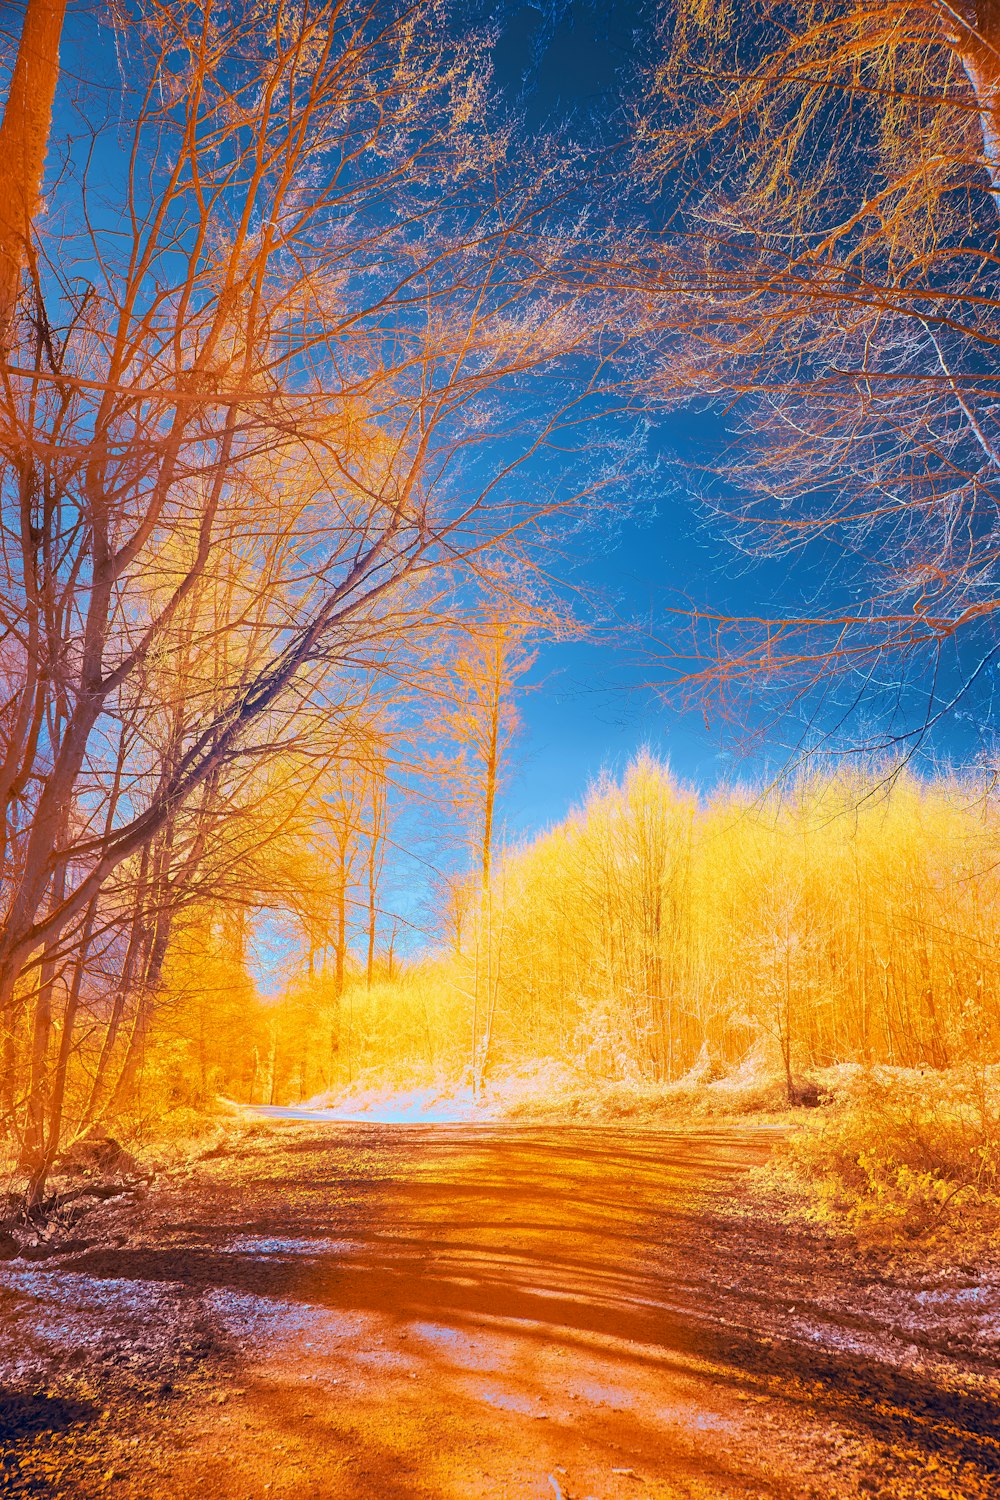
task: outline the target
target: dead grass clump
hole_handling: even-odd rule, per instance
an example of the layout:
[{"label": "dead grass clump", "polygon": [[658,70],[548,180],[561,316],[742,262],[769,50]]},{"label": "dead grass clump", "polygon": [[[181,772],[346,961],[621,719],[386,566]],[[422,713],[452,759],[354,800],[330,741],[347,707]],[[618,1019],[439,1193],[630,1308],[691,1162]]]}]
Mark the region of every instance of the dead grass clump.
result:
[{"label": "dead grass clump", "polygon": [[988,1218],[1000,1225],[1000,1069],[908,1070],[883,1067],[869,1070],[842,1069],[829,1080],[830,1095],[826,1106],[790,1138],[782,1166],[807,1192],[818,1215],[845,1221],[863,1240],[916,1240],[954,1229],[965,1218]]},{"label": "dead grass clump", "polygon": [[608,1122],[661,1123],[677,1126],[708,1121],[724,1122],[737,1117],[785,1117],[788,1107],[784,1082],[756,1051],[734,1070],[721,1074],[717,1066],[707,1066],[703,1059],[684,1077],[668,1084],[635,1077],[601,1078],[552,1060],[497,1076],[488,1092],[494,1107],[507,1118]]}]

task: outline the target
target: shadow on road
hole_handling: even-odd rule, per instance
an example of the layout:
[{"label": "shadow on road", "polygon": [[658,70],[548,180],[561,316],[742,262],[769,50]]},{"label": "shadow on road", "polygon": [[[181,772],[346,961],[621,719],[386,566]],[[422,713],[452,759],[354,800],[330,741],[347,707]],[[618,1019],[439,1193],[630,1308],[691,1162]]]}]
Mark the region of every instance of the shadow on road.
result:
[{"label": "shadow on road", "polygon": [[[888,1335],[811,1298],[808,1235],[782,1237],[773,1227],[744,1225],[741,1243],[720,1227],[714,1196],[767,1156],[767,1139],[737,1132],[696,1135],[602,1128],[464,1127],[331,1127],[321,1136],[285,1139],[280,1161],[262,1157],[259,1177],[248,1167],[224,1215],[212,1221],[197,1200],[173,1228],[170,1244],[84,1252],[64,1262],[65,1269],[104,1279],[169,1283],[351,1315],[377,1314],[401,1330],[418,1322],[461,1334],[483,1328],[569,1349],[615,1339],[622,1366],[671,1366],[740,1392],[764,1391],[888,1441],[902,1440],[1000,1474],[1000,1412],[993,1402],[956,1389],[944,1370],[901,1371]],[[799,1317],[794,1326],[776,1312],[769,1287],[777,1265],[798,1256]],[[379,1181],[352,1169],[352,1150],[375,1139],[385,1158]],[[337,1194],[354,1193],[351,1210],[338,1213]],[[870,1355],[882,1335],[885,1358]]]}]

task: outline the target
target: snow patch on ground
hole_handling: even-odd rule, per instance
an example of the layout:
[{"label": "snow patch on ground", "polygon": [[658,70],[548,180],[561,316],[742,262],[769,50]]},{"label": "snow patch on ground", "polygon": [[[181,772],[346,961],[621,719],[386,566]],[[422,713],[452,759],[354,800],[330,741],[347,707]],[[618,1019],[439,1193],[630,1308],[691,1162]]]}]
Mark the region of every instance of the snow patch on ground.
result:
[{"label": "snow patch on ground", "polygon": [[274,1237],[240,1236],[219,1247],[222,1253],[261,1256],[341,1256],[356,1248],[355,1243],[345,1239]]},{"label": "snow patch on ground", "polygon": [[262,1357],[266,1354],[266,1341],[292,1342],[302,1348],[311,1348],[317,1342],[338,1344],[356,1337],[366,1324],[366,1315],[334,1312],[324,1307],[251,1293],[242,1293],[227,1289],[213,1289],[205,1295],[204,1303],[229,1335],[238,1339],[248,1347],[256,1346]]},{"label": "snow patch on ground", "polygon": [[312,1122],[327,1122],[391,1124],[467,1123],[493,1119],[495,1113],[474,1098],[471,1088],[456,1087],[445,1090],[431,1087],[424,1087],[389,1093],[383,1089],[356,1090],[333,1096],[325,1093],[297,1106],[253,1106],[253,1112],[272,1119]]}]

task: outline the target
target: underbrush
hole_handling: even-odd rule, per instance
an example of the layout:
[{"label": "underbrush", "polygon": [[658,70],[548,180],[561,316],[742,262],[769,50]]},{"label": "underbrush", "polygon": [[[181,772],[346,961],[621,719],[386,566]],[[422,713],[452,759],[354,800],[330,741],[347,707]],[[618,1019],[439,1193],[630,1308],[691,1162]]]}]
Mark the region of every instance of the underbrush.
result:
[{"label": "underbrush", "polygon": [[740,1068],[718,1077],[709,1066],[699,1067],[675,1082],[665,1083],[636,1078],[608,1079],[591,1076],[552,1061],[502,1075],[491,1081],[487,1095],[506,1118],[606,1122],[623,1121],[657,1123],[720,1122],[752,1116],[772,1121],[783,1120],[789,1111],[784,1081],[759,1057],[751,1055]]},{"label": "underbrush", "polygon": [[936,1070],[834,1068],[821,1078],[828,1093],[826,1103],[791,1135],[775,1163],[774,1174],[805,1194],[810,1214],[847,1227],[868,1242],[921,1242],[968,1233],[995,1238],[1000,1227],[1000,1068]]},{"label": "underbrush", "polygon": [[[163,1173],[182,1170],[203,1157],[222,1154],[257,1131],[266,1131],[266,1124],[249,1119],[239,1107],[219,1098],[198,1109],[187,1106],[152,1110],[134,1105],[110,1119],[95,1123],[80,1136],[67,1136],[45,1180],[43,1201],[35,1216],[44,1218],[48,1208],[68,1197],[74,1200],[89,1193],[109,1197],[113,1188],[149,1182]],[[30,1178],[16,1140],[9,1137],[0,1144],[0,1222],[19,1218],[26,1203]]]}]

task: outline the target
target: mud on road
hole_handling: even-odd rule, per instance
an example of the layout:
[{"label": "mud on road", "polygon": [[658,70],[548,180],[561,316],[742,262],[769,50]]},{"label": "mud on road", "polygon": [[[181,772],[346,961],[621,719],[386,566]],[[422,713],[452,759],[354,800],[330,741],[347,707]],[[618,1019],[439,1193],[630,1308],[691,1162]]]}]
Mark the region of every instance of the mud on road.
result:
[{"label": "mud on road", "polygon": [[0,1495],[196,1500],[615,1500],[619,1497],[966,1497],[1000,1495],[1000,1290],[995,1273],[976,1265],[924,1276],[856,1255],[818,1228],[793,1227],[754,1207],[744,1175],[770,1151],[767,1133],[509,1125],[372,1126],[287,1123],[262,1125],[238,1145],[130,1200],[98,1206],[75,1230],[75,1243],[43,1260],[10,1259],[0,1267]]}]

